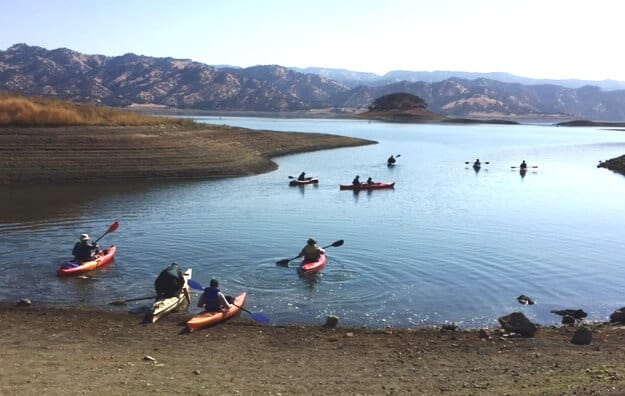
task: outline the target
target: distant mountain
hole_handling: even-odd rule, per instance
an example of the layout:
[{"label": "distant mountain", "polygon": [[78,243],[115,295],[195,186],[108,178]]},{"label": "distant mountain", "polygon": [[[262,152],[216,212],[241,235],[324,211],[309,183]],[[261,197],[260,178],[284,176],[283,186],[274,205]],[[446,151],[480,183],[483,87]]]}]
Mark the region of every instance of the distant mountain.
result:
[{"label": "distant mountain", "polygon": [[402,81],[415,82],[440,82],[449,79],[457,78],[469,80],[480,79],[487,79],[510,83],[517,83],[527,85],[557,85],[569,88],[579,88],[590,85],[599,87],[605,90],[625,90],[625,81],[605,80],[600,81],[594,80],[566,79],[536,79],[518,76],[512,74],[501,72],[482,73],[457,71],[406,71],[398,70],[389,72],[381,76],[373,73],[351,71],[343,69],[321,68],[309,67],[311,68],[291,68],[299,72],[318,74],[324,77],[335,80],[353,88],[359,85],[379,86],[386,85]]},{"label": "distant mountain", "polygon": [[346,70],[312,68],[299,71],[276,65],[268,65],[240,68],[233,66],[214,67],[187,59],[157,58],[131,54],[113,57],[84,54],[64,48],[49,50],[40,47],[17,44],[0,53],[0,91],[107,104],[113,106],[127,106],[135,104],[161,105],[184,109],[244,111],[285,112],[329,108],[367,109],[376,98],[395,93],[406,93],[420,97],[426,102],[428,111],[447,116],[485,118],[526,117],[541,118],[555,116],[565,119],[588,119],[598,121],[625,121],[625,90],[613,90],[589,85],[573,88],[560,84],[527,84],[520,82],[506,82],[499,79],[521,78],[502,73],[485,78],[473,78],[479,74],[466,73],[459,77],[450,77],[437,81],[423,81],[424,78],[436,79],[445,77],[447,72],[392,72],[382,77],[387,79],[385,83],[372,73],[351,72]]}]

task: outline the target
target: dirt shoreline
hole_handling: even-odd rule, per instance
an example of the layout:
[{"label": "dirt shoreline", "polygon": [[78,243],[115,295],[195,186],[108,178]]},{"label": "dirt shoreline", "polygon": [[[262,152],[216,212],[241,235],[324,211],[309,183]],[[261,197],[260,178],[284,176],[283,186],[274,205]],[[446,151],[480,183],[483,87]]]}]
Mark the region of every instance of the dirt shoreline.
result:
[{"label": "dirt shoreline", "polygon": [[271,159],[279,156],[320,150],[374,144],[374,141],[327,134],[265,131],[261,131],[223,126],[202,125],[188,126],[166,125],[131,127],[106,127],[96,126],[74,127],[0,127],[0,184],[13,184],[66,182],[148,180],[213,179],[234,177],[258,174],[274,170],[277,166]]},{"label": "dirt shoreline", "polygon": [[574,327],[540,328],[533,339],[505,336],[494,329],[489,330],[491,337],[481,338],[479,331],[443,331],[434,328],[373,330],[348,328],[325,329],[320,326],[260,326],[244,315],[219,325],[191,333],[183,332],[188,313],[174,313],[153,324],[143,324],[140,316],[78,307],[67,308],[35,305],[22,307],[6,302],[0,304],[0,359],[0,394],[36,395],[97,394],[127,395],[142,394],[168,395],[173,394],[265,394],[270,395],[305,394],[328,395],[344,394],[555,395],[623,394],[625,387],[625,326],[593,325],[593,343],[582,347],[570,343]]}]

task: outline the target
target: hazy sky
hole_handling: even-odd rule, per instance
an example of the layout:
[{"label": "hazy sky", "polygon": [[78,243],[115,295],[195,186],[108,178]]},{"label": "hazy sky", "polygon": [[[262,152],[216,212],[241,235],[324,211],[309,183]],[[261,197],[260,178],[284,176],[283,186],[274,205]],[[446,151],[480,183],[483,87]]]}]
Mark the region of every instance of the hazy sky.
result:
[{"label": "hazy sky", "polygon": [[394,70],[428,71],[441,70],[484,72],[505,72],[533,78],[574,78],[595,80],[610,79],[625,81],[625,54],[622,41],[625,3],[620,0],[359,0],[284,0],[180,0],[176,1],[146,0],[0,0],[0,51],[18,42],[52,49],[64,47],[85,53],[115,56],[130,52],[147,56],[185,58],[213,65],[225,64],[245,67],[262,64],[302,67],[312,66],[338,68],[382,74]]}]

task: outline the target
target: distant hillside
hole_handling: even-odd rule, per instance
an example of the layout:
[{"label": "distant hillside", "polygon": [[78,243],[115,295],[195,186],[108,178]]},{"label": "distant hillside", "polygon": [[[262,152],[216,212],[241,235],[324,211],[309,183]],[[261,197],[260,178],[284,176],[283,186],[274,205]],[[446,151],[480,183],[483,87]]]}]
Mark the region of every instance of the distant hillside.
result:
[{"label": "distant hillside", "polygon": [[[582,119],[598,121],[625,121],[625,90],[607,91],[596,86],[573,88],[552,84],[527,84],[504,82],[489,78],[449,78],[434,82],[410,80],[418,77],[420,72],[393,72],[386,75],[392,83],[380,84],[372,73],[360,73],[343,70],[340,77],[350,84],[338,81],[328,76],[338,77],[335,69],[304,69],[305,74],[276,64],[243,68],[223,66],[218,68],[187,59],[159,58],[130,54],[114,57],[84,54],[64,48],[50,50],[24,44],[17,44],[4,51],[0,51],[0,92],[49,97],[117,106],[156,105],[175,108],[218,111],[271,112],[299,112],[313,110],[330,109],[337,114],[352,115],[355,109],[366,109],[379,97],[395,93],[407,93],[422,98],[433,113],[451,117],[488,119],[497,118],[554,118],[559,121]],[[357,79],[368,80],[367,84],[352,84]],[[492,77],[505,78],[511,76],[503,73]]]},{"label": "distant hillside", "polygon": [[580,88],[586,86],[595,86],[607,91],[612,90],[625,90],[625,82],[612,80],[591,80],[569,79],[535,79],[502,72],[481,73],[458,71],[405,71],[399,70],[391,71],[383,75],[365,72],[359,72],[342,69],[322,68],[308,67],[310,68],[291,68],[299,72],[316,74],[335,80],[352,88],[360,85],[379,86],[396,83],[401,81],[414,82],[427,82],[431,83],[440,82],[449,79],[463,79],[467,80],[486,79],[507,83],[515,83],[527,85],[556,85],[568,88]]}]

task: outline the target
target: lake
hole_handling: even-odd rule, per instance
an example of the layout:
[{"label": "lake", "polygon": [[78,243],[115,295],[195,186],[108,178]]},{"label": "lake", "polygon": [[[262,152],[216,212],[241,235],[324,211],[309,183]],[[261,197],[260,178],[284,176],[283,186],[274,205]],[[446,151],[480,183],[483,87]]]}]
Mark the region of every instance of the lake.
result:
[{"label": "lake", "polygon": [[[9,302],[25,296],[37,302],[96,306],[120,311],[133,307],[110,307],[109,301],[151,295],[156,274],[173,261],[193,269],[193,278],[206,285],[215,276],[227,294],[249,291],[247,308],[271,318],[274,324],[322,324],[328,314],[338,315],[342,325],[416,327],[454,322],[465,329],[496,325],[498,317],[518,310],[542,325],[558,324],[561,319],[549,310],[584,308],[590,320],[606,320],[611,312],[625,305],[621,284],[625,274],[623,242],[625,177],[596,167],[597,163],[625,153],[625,133],[597,128],[559,128],[547,125],[427,125],[391,124],[354,120],[199,117],[200,122],[270,130],[330,133],[376,140],[376,145],[314,152],[277,158],[278,170],[263,175],[215,181],[98,184],[0,187],[0,299]],[[56,269],[67,259],[80,233],[86,232],[96,239],[117,219],[121,228],[101,239],[101,245],[117,244],[116,262],[83,278],[57,278]],[[275,266],[277,260],[296,256],[311,235],[323,246],[343,238],[344,246],[327,248],[329,261],[324,271],[316,277],[301,277],[295,260],[289,268]],[[356,193],[339,190],[339,184],[349,184],[355,175],[396,183],[395,189]],[[288,187],[289,177],[303,172],[321,178],[318,186]],[[515,298],[522,293],[536,300],[535,306],[520,305]],[[532,167],[523,177],[515,168],[524,159]],[[385,166],[390,154],[400,154],[395,168]],[[465,164],[478,158],[484,163],[479,172]]]}]

